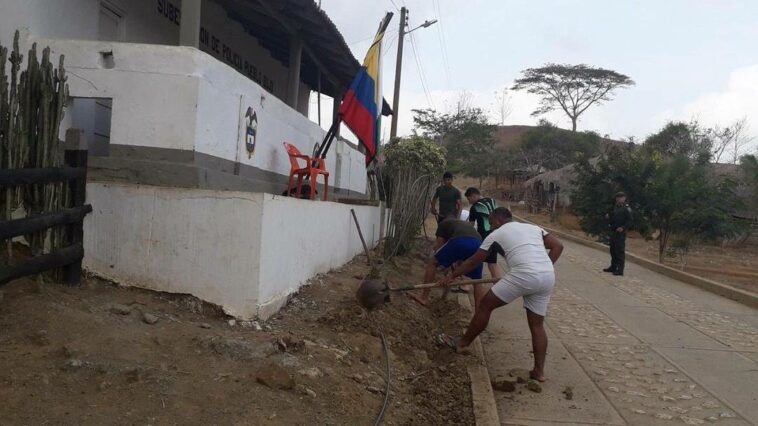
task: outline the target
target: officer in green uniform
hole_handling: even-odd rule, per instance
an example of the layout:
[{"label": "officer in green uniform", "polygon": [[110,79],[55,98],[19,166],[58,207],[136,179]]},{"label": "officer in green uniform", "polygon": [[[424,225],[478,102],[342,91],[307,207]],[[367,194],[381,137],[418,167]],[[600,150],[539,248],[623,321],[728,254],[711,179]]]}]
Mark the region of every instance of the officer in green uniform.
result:
[{"label": "officer in green uniform", "polygon": [[608,220],[610,235],[610,244],[611,266],[602,271],[608,272],[618,276],[622,276],[624,272],[625,258],[625,242],[628,230],[632,223],[632,211],[627,203],[626,196],[622,191],[615,195],[615,203],[610,213],[605,216]]},{"label": "officer in green uniform", "polygon": [[[437,188],[433,197],[431,205],[431,213],[436,216],[438,224],[446,218],[451,217],[456,219],[460,216],[461,208],[461,194],[459,190],[452,185],[453,181],[453,176],[451,172],[445,172],[443,176],[443,184]],[[439,211],[436,205],[439,200]]]}]

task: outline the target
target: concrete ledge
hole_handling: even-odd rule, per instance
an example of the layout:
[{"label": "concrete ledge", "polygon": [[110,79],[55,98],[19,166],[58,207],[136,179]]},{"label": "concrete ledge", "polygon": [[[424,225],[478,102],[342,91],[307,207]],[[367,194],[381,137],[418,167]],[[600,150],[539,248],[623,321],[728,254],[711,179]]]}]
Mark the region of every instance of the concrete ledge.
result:
[{"label": "concrete ledge", "polygon": [[[477,426],[496,426],[500,425],[497,407],[488,371],[481,341],[478,337],[473,343],[474,349],[474,355],[478,358],[476,364],[469,366],[467,370],[470,376],[473,412]],[[471,312],[472,309],[471,302],[466,295],[458,294],[458,300],[459,304]]]},{"label": "concrete ledge", "polygon": [[[626,258],[634,263],[658,273],[685,283],[699,287],[705,290],[740,303],[754,308],[758,308],[758,295],[753,294],[726,284],[717,282],[709,279],[700,277],[644,258],[632,253],[626,252]],[[550,232],[559,236],[564,239],[592,248],[604,251],[609,250],[608,246],[537,224],[523,218],[514,215],[515,219],[522,222],[531,223],[540,226]]]}]

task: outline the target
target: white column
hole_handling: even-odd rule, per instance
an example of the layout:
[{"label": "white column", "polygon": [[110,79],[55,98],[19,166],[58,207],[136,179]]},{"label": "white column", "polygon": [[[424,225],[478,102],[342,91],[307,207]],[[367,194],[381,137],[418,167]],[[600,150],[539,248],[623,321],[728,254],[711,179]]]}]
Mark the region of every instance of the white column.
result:
[{"label": "white column", "polygon": [[178,45],[199,48],[199,38],[201,22],[201,0],[182,0],[180,30],[180,41]]}]

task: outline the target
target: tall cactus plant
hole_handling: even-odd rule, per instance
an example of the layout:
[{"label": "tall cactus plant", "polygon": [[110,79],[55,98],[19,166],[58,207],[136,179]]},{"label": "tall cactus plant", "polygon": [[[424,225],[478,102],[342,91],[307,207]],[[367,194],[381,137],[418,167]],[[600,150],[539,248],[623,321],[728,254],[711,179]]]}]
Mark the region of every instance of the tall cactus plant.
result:
[{"label": "tall cactus plant", "polygon": [[[0,168],[7,169],[57,167],[62,165],[61,151],[57,135],[68,95],[63,55],[56,70],[50,59],[51,53],[49,48],[43,49],[42,62],[38,59],[36,43],[29,51],[25,70],[21,72],[22,57],[19,46],[19,31],[14,36],[13,49],[8,56],[8,49],[0,45]],[[65,205],[64,185],[59,183],[31,185],[24,188],[6,188],[0,195],[0,218],[10,221],[12,213],[22,206],[28,215],[59,210]],[[34,254],[58,247],[61,239],[60,229],[53,233],[45,232],[27,237]],[[7,241],[9,260],[12,254],[12,244]],[[5,72],[10,64],[10,76]]]}]

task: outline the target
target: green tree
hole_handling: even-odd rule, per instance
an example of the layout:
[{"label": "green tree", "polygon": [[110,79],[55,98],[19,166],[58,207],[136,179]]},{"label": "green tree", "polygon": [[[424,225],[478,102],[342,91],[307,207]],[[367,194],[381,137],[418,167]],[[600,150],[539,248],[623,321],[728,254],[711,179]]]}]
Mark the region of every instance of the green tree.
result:
[{"label": "green tree", "polygon": [[576,132],[578,119],[590,106],[611,100],[614,90],[631,86],[635,84],[629,77],[612,70],[594,67],[582,64],[577,65],[559,64],[549,63],[539,68],[530,68],[522,71],[522,76],[516,80],[512,90],[524,90],[540,97],[540,105],[531,115],[538,116],[559,109],[563,111],[570,119],[572,123],[572,130]]},{"label": "green tree", "polygon": [[480,179],[488,174],[495,153],[493,135],[496,126],[490,124],[486,114],[480,108],[460,108],[456,113],[440,113],[431,109],[413,110],[415,127],[414,132],[419,133],[425,137],[435,141],[445,149],[448,167],[451,171]]},{"label": "green tree", "polygon": [[734,183],[728,180],[715,182],[710,178],[709,167],[710,148],[703,150],[710,143],[700,137],[707,132],[695,125],[680,126],[676,123],[670,123],[659,132],[649,137],[640,149],[615,149],[593,162],[585,161],[577,165],[576,192],[573,204],[585,233],[603,236],[607,231],[603,209],[608,210],[614,191],[625,191],[635,211],[633,228],[650,237],[652,229],[658,231],[659,261],[663,263],[665,255],[673,240],[684,262],[686,254],[691,244],[698,241],[712,241],[716,239],[736,235],[741,227],[732,219],[732,213],[739,205]]}]

